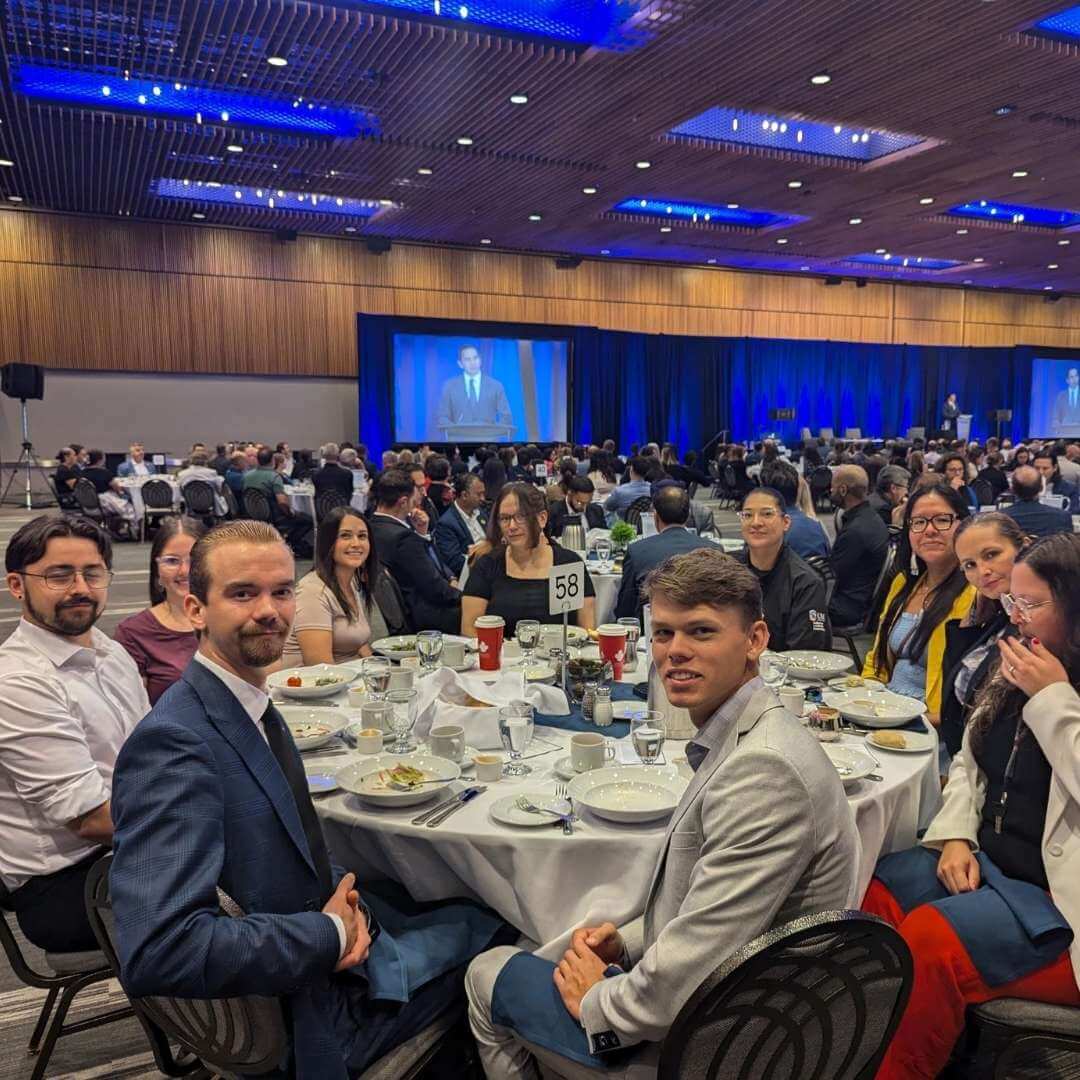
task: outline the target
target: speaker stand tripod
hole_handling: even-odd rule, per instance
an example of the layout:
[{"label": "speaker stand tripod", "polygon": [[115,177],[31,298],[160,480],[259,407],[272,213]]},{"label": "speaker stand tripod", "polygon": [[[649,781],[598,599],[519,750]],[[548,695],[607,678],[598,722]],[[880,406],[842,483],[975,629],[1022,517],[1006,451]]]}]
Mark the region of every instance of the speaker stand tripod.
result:
[{"label": "speaker stand tripod", "polygon": [[[27,405],[25,398],[20,400],[22,432],[21,452],[0,498],[0,505],[23,506],[27,511],[55,506],[56,500],[52,493],[52,483],[48,474],[36,454],[29,436]],[[16,492],[13,501],[9,500],[9,495],[21,471],[24,478],[22,493]],[[34,492],[32,480],[35,473],[45,482],[46,492]]]}]

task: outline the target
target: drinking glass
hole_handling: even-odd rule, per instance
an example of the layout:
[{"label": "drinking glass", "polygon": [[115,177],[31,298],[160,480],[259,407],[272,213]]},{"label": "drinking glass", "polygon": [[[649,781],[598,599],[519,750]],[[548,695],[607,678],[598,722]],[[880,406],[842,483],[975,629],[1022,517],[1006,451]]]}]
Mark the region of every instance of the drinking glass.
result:
[{"label": "drinking glass", "polygon": [[785,683],[788,673],[788,665],[784,658],[778,653],[767,650],[759,656],[759,672],[765,685],[774,690],[778,690]]},{"label": "drinking glass", "polygon": [[387,700],[393,709],[389,717],[390,730],[398,737],[390,751],[394,754],[406,754],[416,749],[408,737],[416,721],[417,715],[417,692],[414,688],[406,690],[393,690],[388,692]]},{"label": "drinking glass", "polygon": [[391,674],[391,663],[389,659],[381,656],[364,657],[361,663],[361,670],[365,687],[371,700],[385,702]]},{"label": "drinking glass", "polygon": [[417,653],[425,673],[431,672],[438,666],[443,650],[443,633],[438,630],[427,630],[417,633],[416,642]]},{"label": "drinking glass", "polygon": [[537,620],[527,619],[518,621],[516,625],[516,639],[521,651],[523,665],[527,668],[532,660],[533,654],[539,642],[541,625]]},{"label": "drinking glass", "polygon": [[508,754],[509,760],[504,766],[502,775],[519,777],[531,773],[531,767],[522,763],[522,755],[532,739],[534,727],[534,710],[530,703],[522,701],[515,701],[499,709],[499,732],[502,743]]},{"label": "drinking glass", "polygon": [[666,734],[666,721],[663,713],[656,710],[644,710],[631,717],[631,739],[634,749],[643,765],[655,765],[661,754]]},{"label": "drinking glass", "polygon": [[610,563],[612,554],[612,543],[609,537],[601,536],[596,539],[595,546],[596,553],[601,565],[605,567]]},{"label": "drinking glass", "polygon": [[625,627],[627,632],[623,669],[624,673],[637,671],[637,655],[638,643],[641,631],[640,623],[636,617],[624,617],[617,620],[618,624]]}]

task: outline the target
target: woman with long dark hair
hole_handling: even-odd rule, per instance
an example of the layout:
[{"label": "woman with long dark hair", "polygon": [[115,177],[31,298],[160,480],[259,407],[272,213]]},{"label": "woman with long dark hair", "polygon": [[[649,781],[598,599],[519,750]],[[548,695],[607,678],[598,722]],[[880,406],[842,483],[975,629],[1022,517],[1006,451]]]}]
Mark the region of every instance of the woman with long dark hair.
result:
[{"label": "woman with long dark hair", "polygon": [[371,654],[370,642],[386,635],[387,627],[373,595],[380,571],[378,556],[366,520],[350,507],[336,507],[319,524],[314,568],[298,582],[296,593],[296,616],[282,656],[281,667],[342,662]]},{"label": "woman with long dark hair", "polygon": [[481,476],[485,486],[485,500],[488,505],[492,505],[507,482],[507,476],[505,466],[497,455],[493,454],[483,462]]},{"label": "woman with long dark hair", "polygon": [[1004,997],[1080,1006],[1080,940],[1073,936],[1080,927],[1080,776],[1080,588],[1080,535],[1060,534],[1041,539],[1020,555],[1012,571],[1010,590],[1000,596],[1017,634],[997,640],[1000,665],[979,694],[958,755],[954,756],[941,808],[918,847],[880,860],[862,907],[895,925],[908,944],[914,960],[914,987],[907,1009],[876,1077],[881,1080],[936,1077],[947,1063],[970,1005]]},{"label": "woman with long dark hair", "polygon": [[162,518],[151,547],[150,556],[149,587],[151,607],[122,621],[115,632],[115,639],[132,656],[145,683],[151,705],[181,676],[197,649],[197,639],[185,610],[190,564],[190,552],[196,541],[208,530],[196,519],[168,515]]},{"label": "woman with long dark hair", "polygon": [[926,701],[928,719],[936,726],[939,722],[946,623],[964,618],[976,596],[957,561],[953,541],[957,525],[971,514],[965,497],[947,484],[935,481],[927,484],[911,495],[905,506],[896,565],[902,568],[894,579],[887,596],[874,645],[866,659],[862,675],[883,680],[893,691]]}]

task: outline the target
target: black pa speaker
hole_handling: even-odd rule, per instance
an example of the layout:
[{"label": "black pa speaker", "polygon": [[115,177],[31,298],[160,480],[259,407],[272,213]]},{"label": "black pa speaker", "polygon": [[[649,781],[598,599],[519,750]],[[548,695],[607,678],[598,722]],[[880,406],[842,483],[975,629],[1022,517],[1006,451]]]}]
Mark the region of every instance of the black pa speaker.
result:
[{"label": "black pa speaker", "polygon": [[8,398],[41,400],[44,396],[44,369],[39,365],[20,363],[9,363],[0,368],[0,389]]}]

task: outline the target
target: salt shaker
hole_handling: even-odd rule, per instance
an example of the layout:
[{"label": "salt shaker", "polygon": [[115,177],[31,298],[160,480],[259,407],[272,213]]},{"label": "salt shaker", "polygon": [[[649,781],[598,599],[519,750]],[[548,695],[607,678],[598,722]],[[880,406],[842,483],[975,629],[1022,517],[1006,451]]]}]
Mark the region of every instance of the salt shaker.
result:
[{"label": "salt shaker", "polygon": [[611,725],[613,721],[613,710],[610,687],[600,685],[595,688],[592,709],[592,720],[595,725],[601,727],[606,727]]}]

